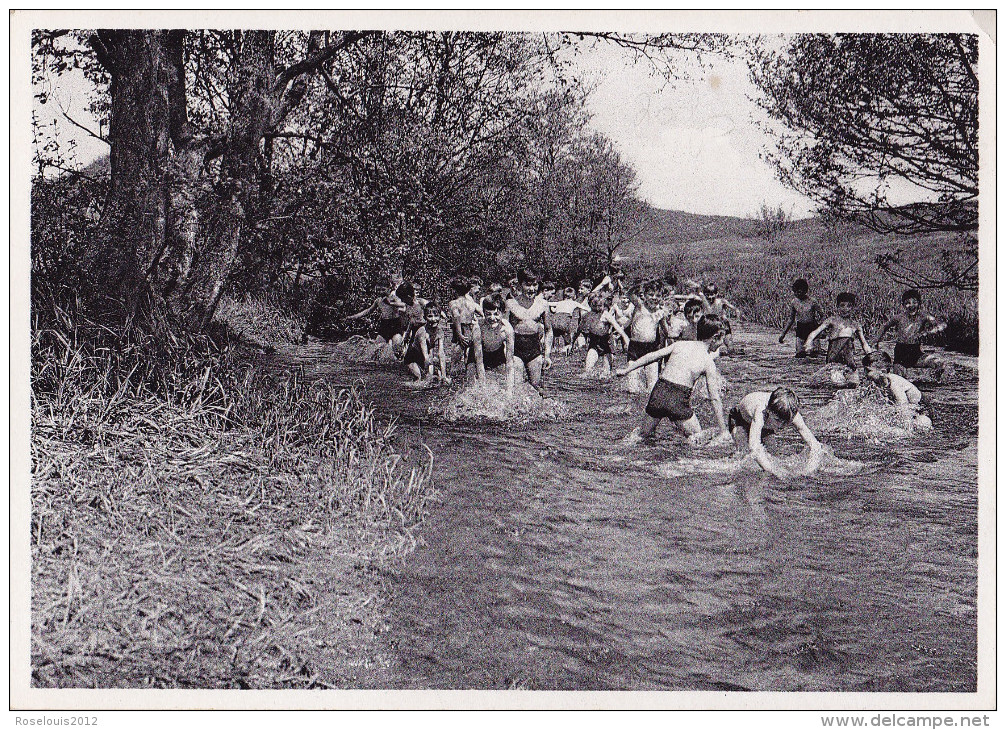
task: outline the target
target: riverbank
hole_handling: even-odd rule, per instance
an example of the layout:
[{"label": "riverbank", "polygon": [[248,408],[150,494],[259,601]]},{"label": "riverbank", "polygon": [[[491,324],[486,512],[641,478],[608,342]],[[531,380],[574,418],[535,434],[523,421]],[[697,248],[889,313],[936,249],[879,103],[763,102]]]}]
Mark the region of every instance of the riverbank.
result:
[{"label": "riverbank", "polygon": [[412,550],[433,496],[428,454],[401,453],[393,427],[379,421],[353,391],[272,369],[251,349],[230,343],[216,349],[204,343],[180,343],[169,359],[141,336],[120,331],[111,336],[78,315],[66,314],[34,329],[32,352],[32,682],[35,687],[306,688],[383,686],[390,661],[380,637],[387,631],[382,571]]}]

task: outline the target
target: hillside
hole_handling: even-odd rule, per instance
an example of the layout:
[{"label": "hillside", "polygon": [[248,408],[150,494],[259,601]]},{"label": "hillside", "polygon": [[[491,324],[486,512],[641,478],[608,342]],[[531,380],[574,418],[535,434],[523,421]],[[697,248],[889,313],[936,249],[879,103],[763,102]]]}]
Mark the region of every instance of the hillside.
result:
[{"label": "hillside", "polygon": [[[900,249],[919,269],[937,270],[944,265],[943,252],[959,247],[955,234],[930,234],[910,236],[883,235],[858,226],[825,227],[817,217],[794,222],[772,242],[758,235],[753,222],[738,218],[694,215],[677,211],[653,210],[641,235],[621,249],[629,278],[662,276],[670,269],[680,277],[716,283],[726,295],[752,321],[771,326],[785,325],[793,279],[806,278],[812,292],[829,314],[834,308],[835,295],[844,290],[857,293],[860,314],[870,334],[900,305],[900,295],[906,287],[890,279],[875,263],[878,255]],[[978,309],[976,293],[950,290],[931,290],[924,293],[924,306],[948,321],[949,327],[940,344],[963,352],[978,353]]]}]

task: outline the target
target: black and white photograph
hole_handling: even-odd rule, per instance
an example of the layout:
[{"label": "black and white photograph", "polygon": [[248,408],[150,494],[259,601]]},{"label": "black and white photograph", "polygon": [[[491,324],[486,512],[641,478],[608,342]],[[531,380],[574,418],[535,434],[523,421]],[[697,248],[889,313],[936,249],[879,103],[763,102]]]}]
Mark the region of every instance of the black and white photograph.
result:
[{"label": "black and white photograph", "polygon": [[[12,394],[12,589],[12,707],[246,708],[269,707],[538,707],[704,709],[995,709],[995,197],[995,12],[698,12],[12,12],[12,274],[13,288]],[[432,695],[401,690],[494,690]]]}]

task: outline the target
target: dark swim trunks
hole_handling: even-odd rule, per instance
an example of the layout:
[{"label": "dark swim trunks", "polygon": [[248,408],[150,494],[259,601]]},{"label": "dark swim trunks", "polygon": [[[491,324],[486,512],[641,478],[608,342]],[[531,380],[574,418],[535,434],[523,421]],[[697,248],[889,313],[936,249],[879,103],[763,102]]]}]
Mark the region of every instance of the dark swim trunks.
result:
[{"label": "dark swim trunks", "polygon": [[421,368],[426,364],[420,348],[416,345],[410,345],[407,350],[403,361],[406,366],[413,362]]},{"label": "dark swim trunks", "polygon": [[630,340],[627,352],[628,361],[633,361],[638,360],[644,356],[659,349],[656,341],[649,342]]},{"label": "dark swim trunks", "polygon": [[812,322],[796,322],[796,337],[801,340],[806,340],[811,333],[816,329],[817,325]]},{"label": "dark swim trunks", "polygon": [[610,334],[606,334],[602,335],[588,334],[589,345],[589,349],[593,349],[597,352],[599,356],[608,355],[612,354]]},{"label": "dark swim trunks", "polygon": [[852,337],[840,337],[830,339],[826,361],[828,363],[836,363],[845,365],[855,371],[858,365],[855,354],[854,342]]},{"label": "dark swim trunks", "polygon": [[[736,405],[730,412],[728,418],[728,432],[732,432],[736,426],[748,433],[750,431],[751,423]],[[762,427],[762,437],[768,437],[775,433],[774,429]]]},{"label": "dark swim trunks", "polygon": [[645,412],[654,419],[666,418],[677,422],[686,421],[694,415],[690,405],[692,389],[682,385],[659,379],[652,391]]},{"label": "dark swim trunks", "polygon": [[540,339],[537,334],[514,334],[514,356],[520,358],[526,365],[542,355]]},{"label": "dark swim trunks", "polygon": [[905,367],[917,367],[923,355],[921,344],[917,344],[895,343],[893,364]]},{"label": "dark swim trunks", "polygon": [[395,335],[400,335],[404,333],[406,328],[405,323],[399,318],[383,318],[379,320],[378,329],[378,335],[386,341],[390,342]]}]

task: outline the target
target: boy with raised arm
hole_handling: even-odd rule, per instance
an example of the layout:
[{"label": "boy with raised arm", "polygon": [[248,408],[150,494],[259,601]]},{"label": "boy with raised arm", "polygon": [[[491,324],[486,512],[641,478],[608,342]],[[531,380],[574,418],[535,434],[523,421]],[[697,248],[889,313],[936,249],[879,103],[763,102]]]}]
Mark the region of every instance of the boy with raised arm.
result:
[{"label": "boy with raised arm", "polygon": [[823,313],[820,306],[816,300],[809,296],[809,285],[805,279],[799,277],[792,285],[794,296],[790,303],[790,320],[779,339],[779,344],[783,343],[790,329],[795,325],[796,329],[795,336],[796,358],[808,357],[808,346],[812,352],[816,351],[814,340],[809,340],[808,336],[817,326],[823,317]]},{"label": "boy with raised arm", "polygon": [[873,344],[878,347],[885,334],[892,328],[896,330],[896,338],[893,362],[893,372],[903,378],[909,368],[934,368],[937,380],[944,374],[946,366],[936,355],[922,353],[921,338],[941,332],[946,328],[946,324],[921,310],[921,293],[916,289],[907,289],[902,296],[903,313],[894,315],[883,325]]},{"label": "boy with raised arm", "polygon": [[588,341],[588,347],[583,374],[585,376],[591,372],[599,359],[603,360],[604,366],[602,377],[610,378],[612,369],[611,333],[614,329],[628,346],[629,338],[611,310],[607,308],[607,297],[600,292],[593,292],[588,298],[591,310],[583,315],[579,322],[578,333],[586,334]]},{"label": "boy with raised arm", "polygon": [[506,393],[512,395],[514,382],[514,331],[504,315],[505,304],[499,296],[491,296],[482,301],[484,317],[480,322],[477,318],[473,326],[473,341],[470,358],[476,366],[476,379],[479,384],[486,382],[486,370],[505,367]]},{"label": "boy with raised arm", "polygon": [[826,362],[840,364],[845,370],[845,387],[855,387],[861,382],[857,369],[859,363],[855,350],[855,340],[858,339],[862,346],[864,353],[870,353],[873,349],[867,341],[861,323],[852,318],[856,300],[855,294],[844,292],[837,295],[837,313],[828,318],[808,335],[808,341],[812,341],[828,330],[829,341]]},{"label": "boy with raised arm", "polygon": [[[629,298],[633,305],[632,317],[629,323],[629,342],[627,346],[627,356],[629,361],[635,361],[659,348],[658,329],[666,314],[661,307],[661,292],[660,281],[646,281],[641,287],[632,289],[629,294]],[[647,392],[651,391],[656,384],[659,374],[659,364],[655,362],[646,366],[643,370]],[[668,323],[668,333],[671,328]]]},{"label": "boy with raised arm", "polygon": [[788,478],[786,472],[778,466],[765,449],[763,441],[791,423],[810,449],[810,457],[802,473],[809,474],[818,468],[823,447],[806,424],[800,413],[797,396],[792,390],[780,387],[771,392],[761,391],[749,393],[730,411],[728,425],[738,451],[743,451],[746,444],[757,463],[767,472],[780,479]]},{"label": "boy with raised arm", "polygon": [[722,345],[725,334],[722,322],[714,318],[702,318],[697,325],[697,341],[677,341],[666,347],[654,351],[618,369],[615,374],[623,376],[636,369],[667,358],[646,407],[643,423],[629,434],[624,443],[632,443],[653,434],[662,419],[666,418],[674,423],[696,444],[703,429],[690,405],[691,394],[696,382],[701,376],[706,375],[708,393],[721,434],[712,442],[730,441],[723,409],[719,374],[716,367],[714,354]]}]

